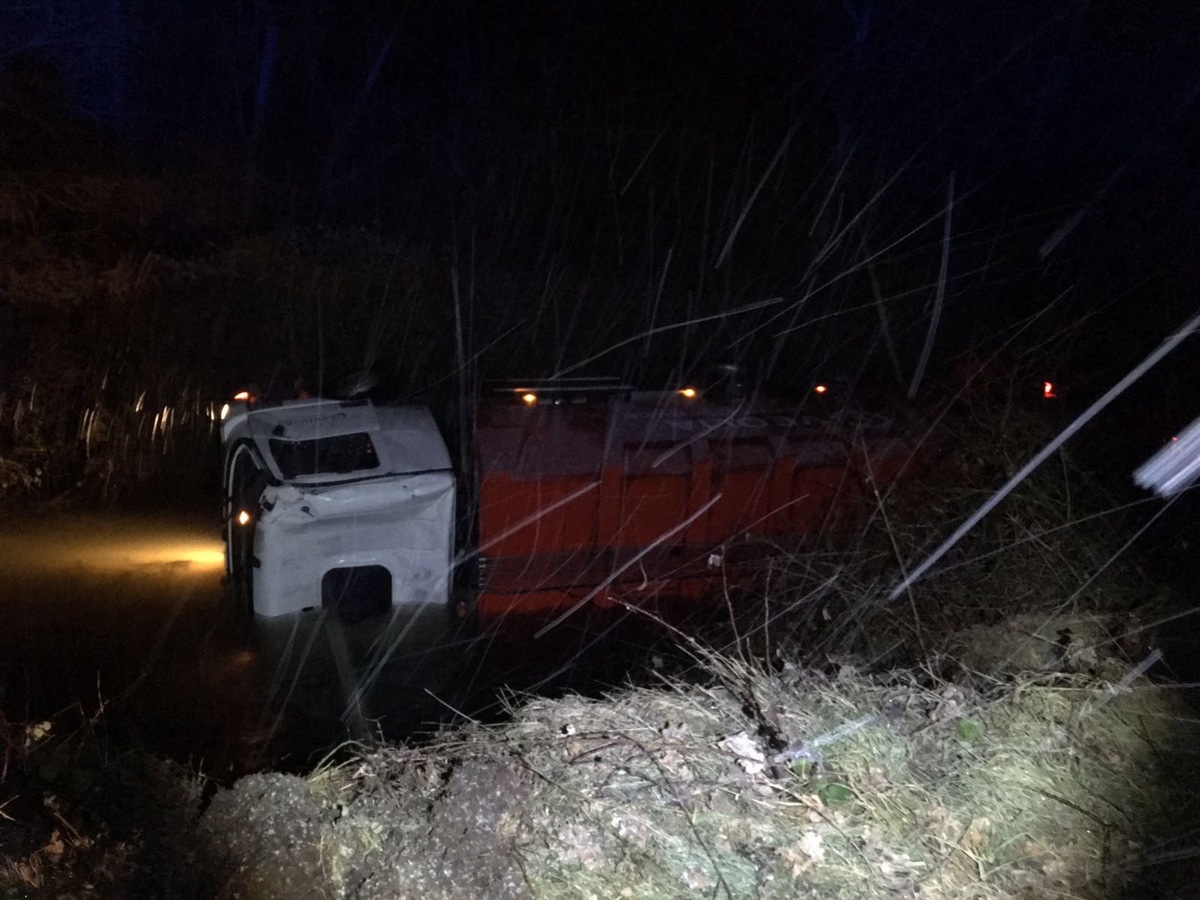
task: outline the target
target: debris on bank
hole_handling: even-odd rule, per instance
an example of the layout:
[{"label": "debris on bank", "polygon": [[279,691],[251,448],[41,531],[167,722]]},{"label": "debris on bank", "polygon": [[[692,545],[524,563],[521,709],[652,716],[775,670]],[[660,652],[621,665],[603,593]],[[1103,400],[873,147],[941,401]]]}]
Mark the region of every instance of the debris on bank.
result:
[{"label": "debris on bank", "polygon": [[795,670],[770,678],[728,662],[714,685],[632,689],[603,700],[537,698],[515,708],[509,725],[455,732],[429,748],[378,748],[304,779],[286,775],[251,775],[213,797],[199,827],[219,896],[235,897],[608,898],[1004,898],[1119,897],[1168,871],[1157,867],[1184,821],[1196,814],[1196,787],[1187,778],[1199,728],[1170,686],[1153,684],[1109,658],[1096,674],[1043,674],[994,683],[941,683],[915,671],[866,676],[848,665],[830,676]]}]

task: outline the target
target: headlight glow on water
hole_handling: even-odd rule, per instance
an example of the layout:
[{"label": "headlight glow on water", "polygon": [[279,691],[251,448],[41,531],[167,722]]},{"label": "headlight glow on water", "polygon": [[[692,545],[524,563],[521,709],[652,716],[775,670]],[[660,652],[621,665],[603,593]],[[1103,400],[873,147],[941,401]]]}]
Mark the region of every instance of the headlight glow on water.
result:
[{"label": "headlight glow on water", "polygon": [[[133,595],[144,596],[143,586],[157,579],[167,586],[179,584],[179,579],[198,579],[195,584],[215,589],[225,562],[225,547],[212,523],[154,514],[109,513],[37,516],[20,530],[0,530],[0,565],[9,580],[56,578],[80,584],[86,594],[92,579],[136,579],[129,583]],[[173,587],[162,594],[165,599],[176,597]]]}]

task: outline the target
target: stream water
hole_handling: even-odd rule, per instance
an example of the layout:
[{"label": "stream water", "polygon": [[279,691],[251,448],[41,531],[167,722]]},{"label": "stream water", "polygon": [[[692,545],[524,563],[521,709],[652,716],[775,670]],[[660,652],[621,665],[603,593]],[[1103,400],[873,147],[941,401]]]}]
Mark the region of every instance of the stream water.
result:
[{"label": "stream water", "polygon": [[253,623],[231,603],[222,588],[223,554],[212,517],[106,513],[66,513],[0,519],[0,711],[11,721],[94,722],[109,734],[208,769],[240,771],[266,766],[304,768],[344,739],[408,739],[469,718],[489,720],[503,716],[503,693],[564,688],[590,692],[618,682],[645,656],[654,636],[633,624],[591,613],[537,641],[523,626],[482,634],[453,627],[444,611],[349,627],[333,621]]}]

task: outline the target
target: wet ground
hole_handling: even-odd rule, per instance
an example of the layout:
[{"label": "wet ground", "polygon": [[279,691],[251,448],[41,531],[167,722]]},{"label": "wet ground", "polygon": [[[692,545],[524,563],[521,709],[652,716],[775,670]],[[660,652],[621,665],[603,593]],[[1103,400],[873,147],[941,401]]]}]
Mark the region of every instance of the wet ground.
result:
[{"label": "wet ground", "polygon": [[467,718],[493,720],[503,715],[505,694],[563,689],[594,692],[622,681],[629,670],[642,664],[654,639],[644,627],[592,612],[535,641],[532,627],[519,624],[483,634],[454,626],[442,610],[351,626],[313,619],[252,625],[222,591],[223,553],[214,522],[207,516],[57,513],[0,519],[0,709],[12,721],[38,721],[67,711],[65,721],[95,717],[108,734],[213,770],[243,771],[267,766],[304,768],[341,741],[381,736],[401,741]]}]

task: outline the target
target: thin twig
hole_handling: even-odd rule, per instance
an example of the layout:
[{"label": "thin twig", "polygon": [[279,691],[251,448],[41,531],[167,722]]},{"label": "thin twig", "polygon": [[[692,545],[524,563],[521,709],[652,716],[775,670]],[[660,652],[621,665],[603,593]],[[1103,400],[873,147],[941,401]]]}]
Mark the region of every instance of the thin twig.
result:
[{"label": "thin twig", "polygon": [[927,333],[920,357],[908,390],[907,396],[910,401],[914,399],[920,386],[932,349],[940,321],[944,300],[951,240],[952,220],[956,179],[956,172],[951,172],[947,189],[947,197],[944,218],[943,240],[941,261],[933,308]]}]

